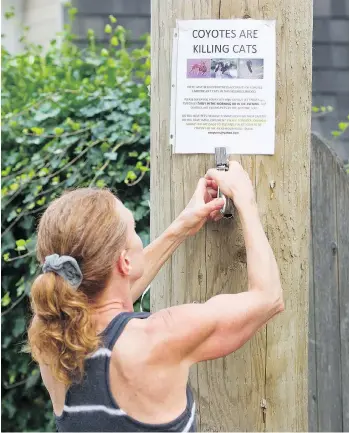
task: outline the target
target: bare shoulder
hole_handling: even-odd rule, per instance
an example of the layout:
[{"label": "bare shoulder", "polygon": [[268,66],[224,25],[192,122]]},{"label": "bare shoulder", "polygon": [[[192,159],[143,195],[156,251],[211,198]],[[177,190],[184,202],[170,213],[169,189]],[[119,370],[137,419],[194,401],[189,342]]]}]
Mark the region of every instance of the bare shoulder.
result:
[{"label": "bare shoulder", "polygon": [[201,341],[206,339],[212,331],[212,316],[210,317],[209,309],[203,304],[196,304],[185,304],[166,308],[154,313],[145,320],[144,329],[153,351],[155,355],[159,358],[166,356],[166,362],[172,362],[177,363],[186,359],[188,353]]},{"label": "bare shoulder", "polygon": [[158,359],[163,359],[164,362],[177,364],[181,362],[187,365],[210,359],[215,359],[230,354],[239,348],[257,332],[269,319],[282,310],[278,302],[270,302],[258,291],[250,291],[237,294],[223,294],[215,296],[204,303],[194,304],[185,304],[171,307],[158,311],[145,320],[144,327],[144,332],[154,355]]},{"label": "bare shoulder", "polygon": [[204,337],[205,331],[205,326],[197,320],[198,315],[203,315],[203,311],[201,304],[186,304],[167,308],[151,314],[147,319],[140,319],[134,318],[128,323],[113,349],[114,355],[120,354],[119,359],[132,359],[136,362],[149,362],[150,359],[157,364],[178,364],[183,358],[184,353],[190,345],[190,340],[197,340]]}]

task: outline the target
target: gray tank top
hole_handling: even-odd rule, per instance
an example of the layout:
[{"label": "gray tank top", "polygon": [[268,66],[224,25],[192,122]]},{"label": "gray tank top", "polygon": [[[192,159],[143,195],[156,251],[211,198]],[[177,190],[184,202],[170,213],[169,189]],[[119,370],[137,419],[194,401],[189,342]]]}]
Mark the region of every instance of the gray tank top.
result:
[{"label": "gray tank top", "polygon": [[80,383],[71,385],[67,392],[62,416],[55,416],[58,432],[179,432],[196,432],[195,404],[191,388],[187,385],[187,405],[185,411],[171,422],[159,424],[151,424],[138,421],[127,415],[118,405],[112,395],[109,380],[109,368],[111,352],[115,343],[130,319],[135,318],[148,318],[151,313],[131,312],[122,312],[113,319],[101,334],[103,345],[90,357],[86,359],[84,380]]}]

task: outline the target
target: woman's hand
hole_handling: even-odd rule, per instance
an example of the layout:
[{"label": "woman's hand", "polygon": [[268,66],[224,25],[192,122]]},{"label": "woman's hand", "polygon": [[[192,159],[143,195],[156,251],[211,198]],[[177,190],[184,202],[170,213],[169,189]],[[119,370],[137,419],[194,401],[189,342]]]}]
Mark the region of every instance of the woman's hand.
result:
[{"label": "woman's hand", "polygon": [[196,234],[205,223],[209,219],[217,220],[221,218],[219,211],[224,205],[224,199],[217,199],[217,184],[212,180],[201,178],[194,193],[192,198],[186,207],[173,223],[183,236],[190,236]]},{"label": "woman's hand", "polygon": [[211,184],[218,185],[220,189],[220,191],[233,200],[236,207],[240,210],[248,205],[256,206],[253,186],[248,174],[237,161],[230,161],[228,171],[220,171],[216,169],[209,169],[205,177]]}]

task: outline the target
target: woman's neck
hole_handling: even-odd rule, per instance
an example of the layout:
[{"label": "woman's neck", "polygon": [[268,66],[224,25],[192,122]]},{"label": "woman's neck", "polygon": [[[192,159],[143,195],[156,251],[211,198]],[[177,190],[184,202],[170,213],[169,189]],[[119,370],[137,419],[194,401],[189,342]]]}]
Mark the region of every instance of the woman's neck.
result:
[{"label": "woman's neck", "polygon": [[122,312],[133,312],[133,306],[118,299],[107,299],[109,300],[95,302],[91,304],[91,310],[92,316],[95,321],[97,334],[98,333],[102,332],[107,326],[113,318]]}]

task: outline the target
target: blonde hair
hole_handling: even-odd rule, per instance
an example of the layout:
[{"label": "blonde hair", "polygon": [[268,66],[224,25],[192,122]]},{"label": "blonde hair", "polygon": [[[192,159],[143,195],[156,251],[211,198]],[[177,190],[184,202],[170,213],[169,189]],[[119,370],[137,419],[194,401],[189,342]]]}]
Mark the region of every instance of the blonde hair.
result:
[{"label": "blonde hair", "polygon": [[100,347],[100,338],[97,334],[91,316],[90,302],[104,289],[110,277],[113,266],[126,240],[126,222],[121,219],[116,209],[116,198],[108,189],[80,188],[63,194],[60,198],[53,201],[43,214],[38,227],[37,248],[37,258],[42,264],[47,256],[53,254],[68,255],[76,259],[83,274],[83,281],[77,290],[59,275],[49,272],[39,275],[35,280],[31,289],[31,305],[34,315],[28,331],[28,349],[36,361],[40,360],[50,365],[53,375],[61,382],[67,385],[81,380],[84,372],[84,359]]}]

